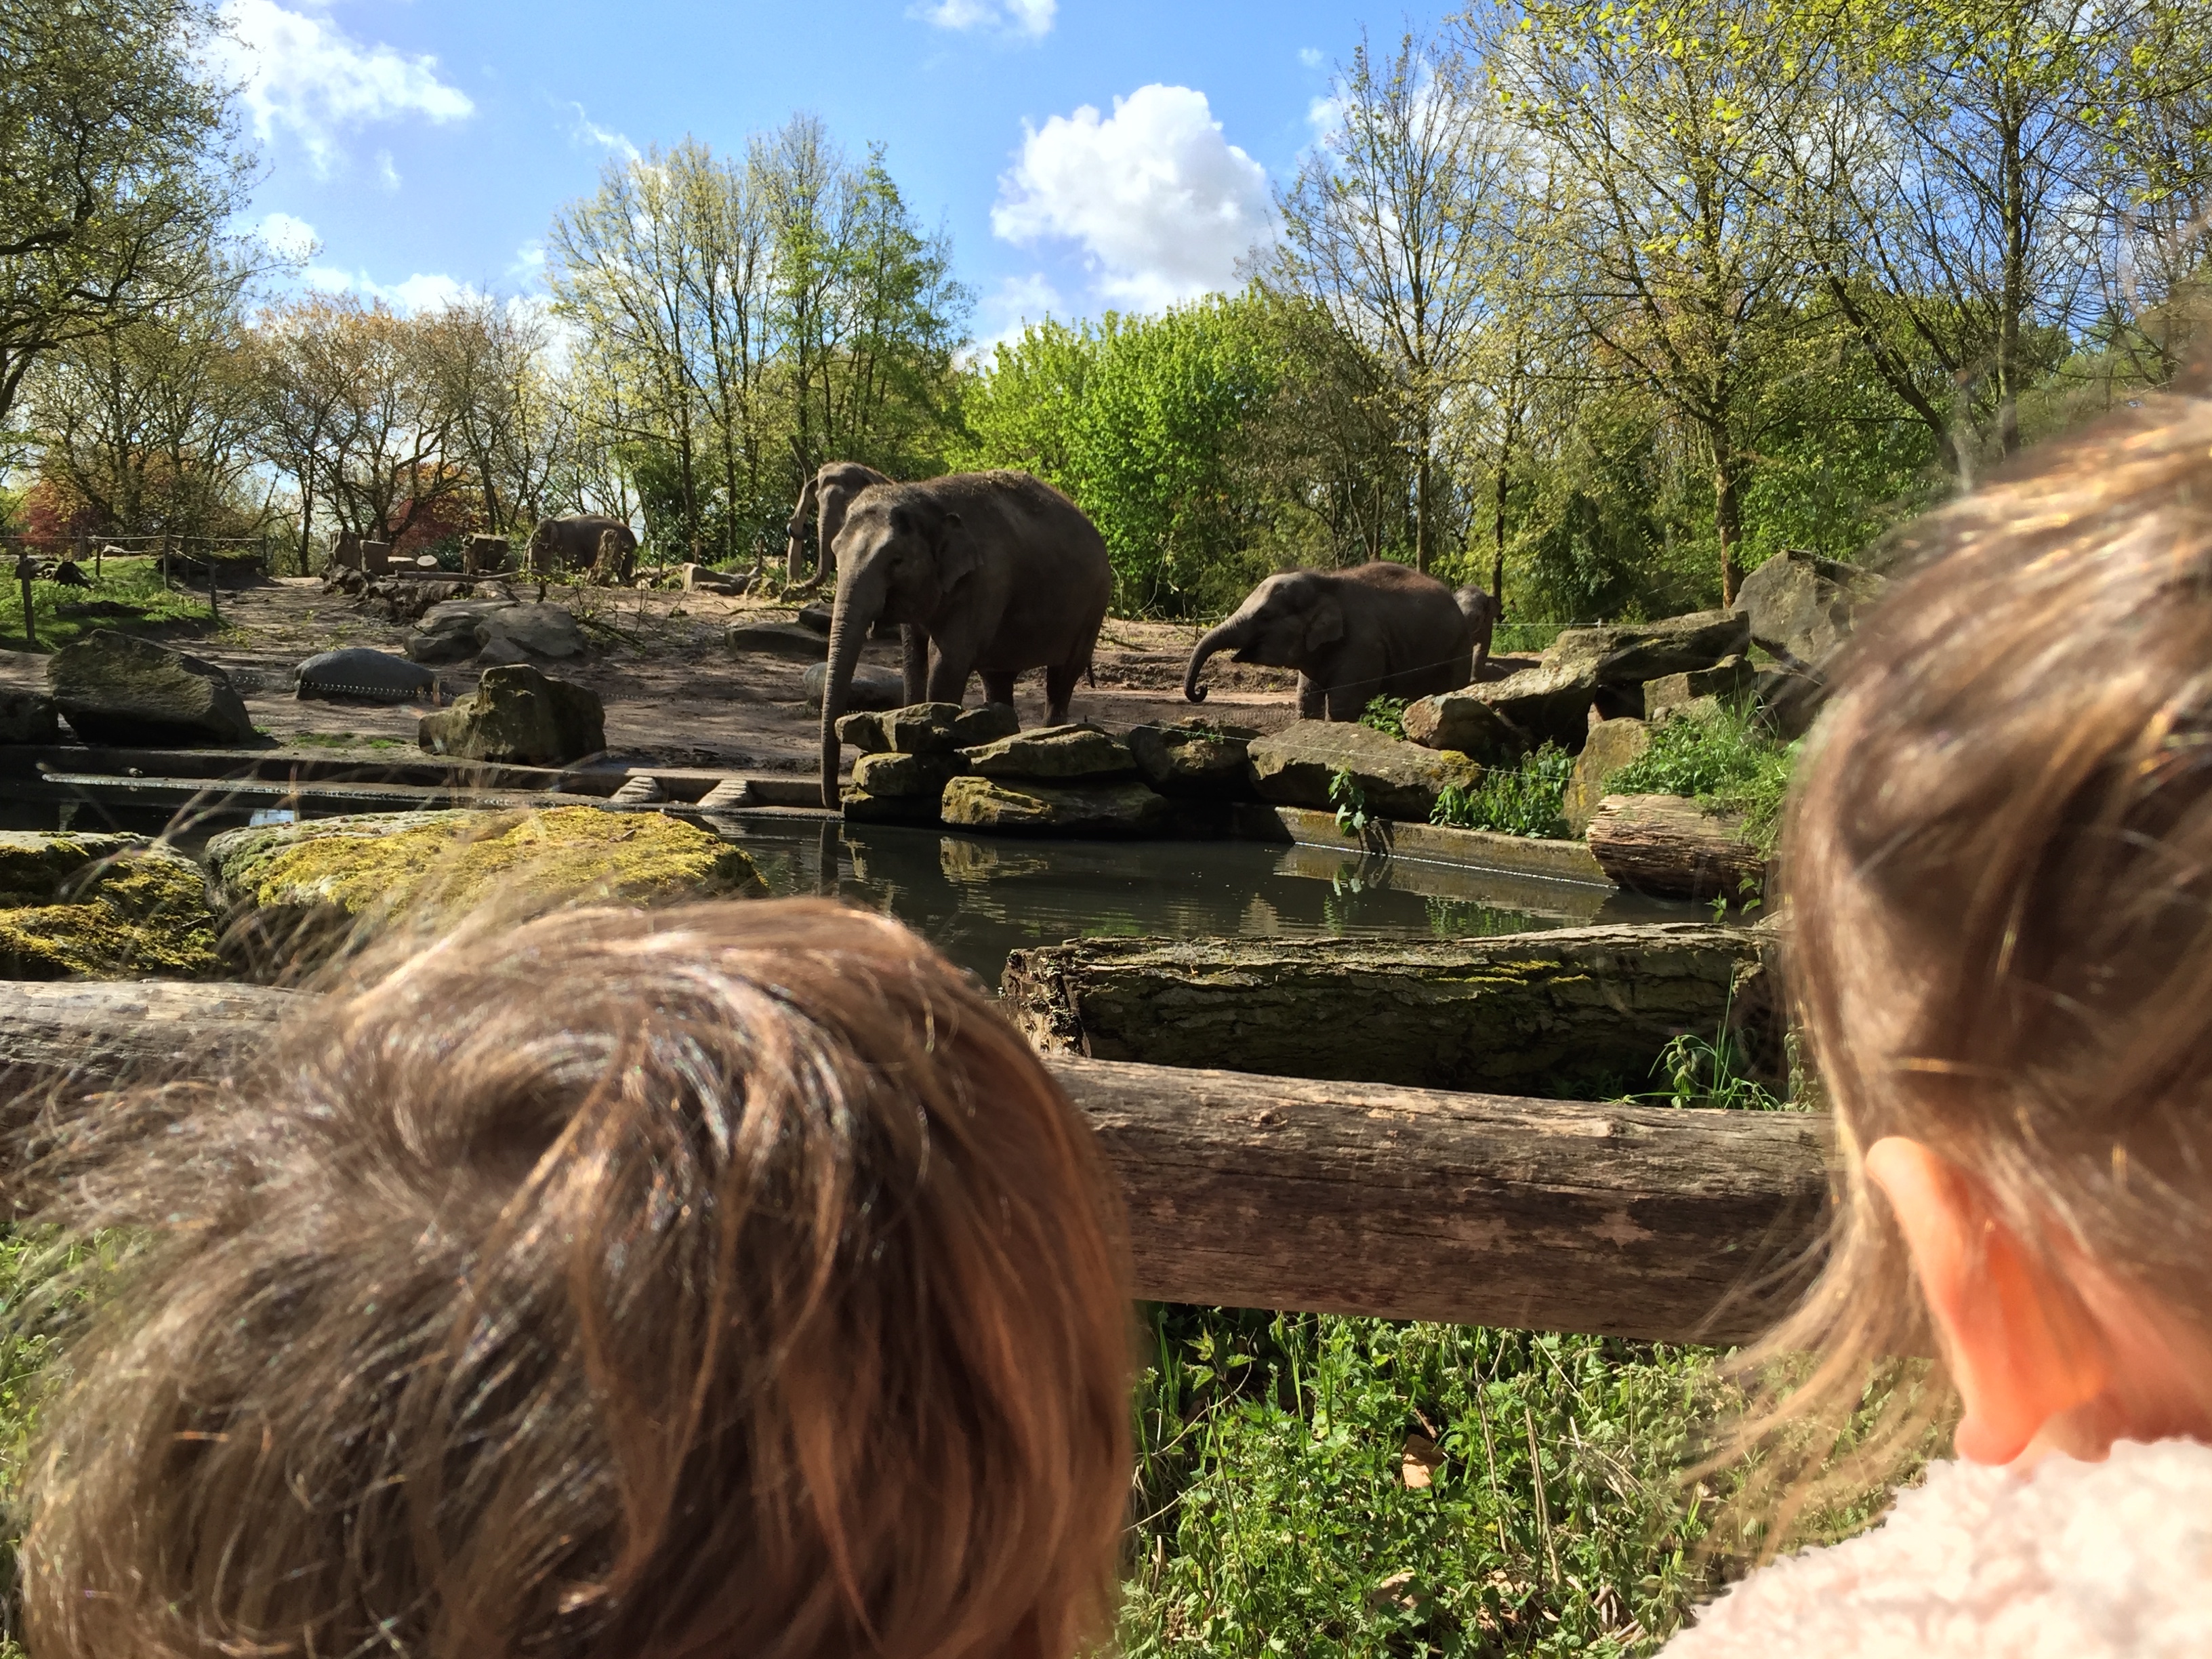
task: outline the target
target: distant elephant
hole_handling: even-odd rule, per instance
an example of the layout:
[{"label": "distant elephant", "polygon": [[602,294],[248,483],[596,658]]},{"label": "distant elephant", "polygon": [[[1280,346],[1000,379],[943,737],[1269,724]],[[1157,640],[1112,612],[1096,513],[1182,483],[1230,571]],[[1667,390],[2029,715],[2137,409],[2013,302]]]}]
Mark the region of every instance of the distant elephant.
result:
[{"label": "distant elephant", "polygon": [[1199,680],[1207,660],[1218,651],[1233,650],[1237,661],[1298,670],[1300,718],[1354,721],[1377,695],[1411,699],[1461,688],[1470,679],[1474,643],[1468,617],[1444,583],[1399,563],[1377,561],[1345,570],[1296,570],[1271,576],[1259,584],[1236,612],[1200,638],[1187,664],[1184,690],[1189,702],[1203,702],[1207,693]]},{"label": "distant elephant", "polygon": [[824,463],[803,487],[787,524],[787,578],[797,580],[804,562],[804,541],[810,512],[818,512],[817,557],[814,575],[803,585],[790,590],[793,594],[811,592],[834,568],[834,544],[853,498],[867,487],[896,482],[884,474],[859,463],[837,461]]},{"label": "distant elephant", "polygon": [[1110,597],[1112,579],[1106,547],[1097,528],[1067,497],[1026,473],[998,471],[951,475],[919,483],[872,486],[854,498],[834,546],[837,578],[822,719],[822,793],[825,806],[839,801],[837,720],[848,708],[848,694],[863,641],[879,618],[907,625],[905,694],[909,701],[961,702],[970,673],[980,672],[989,701],[1011,703],[1017,675],[1029,668],[1045,668],[1049,723],[1065,722],[1076,680],[1086,672]]},{"label": "distant elephant", "polygon": [[1486,592],[1480,586],[1469,585],[1455,590],[1453,598],[1468,621],[1474,642],[1474,653],[1469,684],[1482,681],[1492,647],[1495,626],[1502,613],[1501,583],[1494,574],[1492,590]]},{"label": "distant elephant", "polygon": [[602,514],[573,514],[540,520],[533,529],[527,546],[531,573],[540,577],[566,570],[592,571],[599,561],[603,534],[614,532],[621,552],[614,579],[625,585],[631,578],[639,540],[626,522]]}]

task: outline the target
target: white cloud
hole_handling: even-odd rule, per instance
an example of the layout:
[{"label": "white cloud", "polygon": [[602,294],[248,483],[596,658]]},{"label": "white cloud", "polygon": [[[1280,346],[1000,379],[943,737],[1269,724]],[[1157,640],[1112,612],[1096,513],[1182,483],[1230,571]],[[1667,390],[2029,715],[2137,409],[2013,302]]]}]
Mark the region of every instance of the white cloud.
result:
[{"label": "white cloud", "polygon": [[351,293],[366,301],[380,301],[395,311],[410,314],[442,309],[459,301],[482,297],[475,288],[443,273],[416,273],[397,283],[379,283],[366,272],[325,265],[309,265],[301,278],[309,289],[331,293]]},{"label": "white cloud", "polygon": [[963,367],[990,362],[999,344],[1016,342],[1027,325],[1057,314],[1065,318],[1073,312],[1041,271],[1005,278],[980,301],[986,332],[977,342],[961,354]]},{"label": "white cloud", "polygon": [[572,143],[598,147],[623,156],[626,161],[635,161],[641,158],[641,151],[624,133],[593,124],[580,102],[571,102],[569,107],[575,116],[569,132]]},{"label": "white cloud", "polygon": [[1227,143],[1202,92],[1153,83],[1116,100],[1110,118],[1088,105],[1027,131],[1018,163],[1000,182],[1000,198],[992,213],[994,234],[1018,245],[1063,238],[1080,243],[1098,272],[1100,293],[1110,301],[1148,310],[1231,285],[1237,260],[1273,232],[1266,171],[1243,150]]},{"label": "white cloud", "polygon": [[319,250],[319,240],[313,226],[292,215],[276,210],[265,216],[254,232],[259,240],[283,259],[306,261]]},{"label": "white cloud", "polygon": [[1297,56],[1301,64],[1310,70],[1321,68],[1325,61],[1324,54],[1316,48],[1306,47],[1299,50]]},{"label": "white cloud", "polygon": [[223,0],[220,13],[230,33],[217,47],[218,68],[242,84],[242,99],[258,136],[266,140],[282,125],[300,138],[318,173],[327,173],[340,155],[335,136],[339,129],[417,116],[436,122],[457,121],[471,114],[475,106],[465,93],[440,79],[434,57],[406,58],[387,46],[364,46],[327,19],[287,9],[274,0]]},{"label": "white cloud", "polygon": [[378,184],[388,192],[396,192],[400,187],[402,181],[391,152],[387,150],[380,150],[376,157]]},{"label": "white cloud", "polygon": [[938,27],[959,31],[992,29],[1037,40],[1050,32],[1055,20],[1058,0],[936,0],[936,3],[918,5],[908,13]]}]

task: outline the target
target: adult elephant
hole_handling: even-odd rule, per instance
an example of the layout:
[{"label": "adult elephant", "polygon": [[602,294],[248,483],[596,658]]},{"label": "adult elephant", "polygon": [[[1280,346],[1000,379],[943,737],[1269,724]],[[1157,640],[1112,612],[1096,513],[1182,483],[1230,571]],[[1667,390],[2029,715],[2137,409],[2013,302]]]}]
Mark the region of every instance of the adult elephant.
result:
[{"label": "adult elephant", "polygon": [[626,522],[604,514],[580,514],[540,519],[533,528],[527,547],[531,574],[540,576],[564,570],[592,570],[599,557],[602,536],[611,532],[616,535],[621,553],[616,578],[625,585],[633,576],[638,538]]},{"label": "adult elephant", "polygon": [[1086,672],[1111,594],[1111,571],[1105,545],[1096,527],[1068,498],[1028,474],[998,470],[867,488],[853,499],[836,543],[836,584],[822,717],[822,794],[826,807],[839,804],[837,731],[864,639],[878,619],[904,624],[927,647],[926,676],[915,649],[907,651],[905,692],[909,701],[961,702],[970,673],[981,673],[989,701],[1011,703],[1017,675],[1033,667],[1045,669],[1049,722],[1066,720],[1075,681]]},{"label": "adult elephant", "polygon": [[886,475],[857,462],[833,461],[823,464],[804,484],[787,525],[787,578],[795,583],[804,564],[804,542],[810,513],[817,516],[817,558],[814,574],[803,585],[789,590],[793,594],[811,592],[834,568],[834,545],[853,499],[866,488],[895,482]]},{"label": "adult elephant", "polygon": [[1259,583],[1237,611],[1200,639],[1187,665],[1183,690],[1192,703],[1206,698],[1200,678],[1208,659],[1219,651],[1233,651],[1237,661],[1298,670],[1300,718],[1354,721],[1377,695],[1411,699],[1463,687],[1470,679],[1474,645],[1469,619],[1452,590],[1436,579],[1393,562],[1377,561],[1345,570],[1296,570],[1273,575]]}]

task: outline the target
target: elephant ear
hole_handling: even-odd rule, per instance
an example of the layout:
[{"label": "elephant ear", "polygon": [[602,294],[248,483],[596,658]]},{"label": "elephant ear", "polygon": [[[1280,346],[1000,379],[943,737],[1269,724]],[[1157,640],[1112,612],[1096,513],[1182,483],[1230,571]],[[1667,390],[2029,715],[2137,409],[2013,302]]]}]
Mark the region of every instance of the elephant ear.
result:
[{"label": "elephant ear", "polygon": [[957,512],[945,512],[936,530],[935,546],[939,590],[947,594],[968,576],[981,568],[984,562],[981,549]]},{"label": "elephant ear", "polygon": [[1310,652],[1344,637],[1346,625],[1342,605],[1334,595],[1324,594],[1308,613],[1304,639],[1305,647]]}]

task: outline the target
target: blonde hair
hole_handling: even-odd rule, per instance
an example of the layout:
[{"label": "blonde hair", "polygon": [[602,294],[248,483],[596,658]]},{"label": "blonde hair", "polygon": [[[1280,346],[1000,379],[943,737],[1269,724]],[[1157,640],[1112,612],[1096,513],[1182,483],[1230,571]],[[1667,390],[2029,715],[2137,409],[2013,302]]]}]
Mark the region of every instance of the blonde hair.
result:
[{"label": "blonde hair", "polygon": [[[2204,1267],[2212,1249],[2212,404],[2161,397],[2137,412],[2038,452],[2029,464],[1920,522],[1911,569],[1855,637],[1800,775],[1782,844],[1792,976],[1810,1060],[1835,1114],[1843,1171],[1826,1267],[1798,1310],[1748,1357],[1753,1369],[1791,1351],[1816,1350],[1819,1363],[1780,1416],[1841,1420],[1887,1355],[1934,1352],[1934,1335],[1895,1223],[1862,1171],[1863,1149],[1893,1133],[1918,1139],[1954,1163],[2031,1249],[2069,1249],[2199,1330],[2212,1328]],[[1900,1394],[1870,1449],[1891,1457],[1948,1407],[1941,1387],[1911,1404]]]},{"label": "blonde hair", "polygon": [[450,940],[296,1017],[231,1098],[207,1085],[148,1092],[58,1133],[32,1185],[66,1230],[138,1228],[143,1239],[69,1352],[29,1461],[23,1567],[27,1645],[40,1659],[165,1655],[672,1656],[708,1654],[1056,1659],[1107,1627],[1129,1472],[1130,1294],[1117,1206],[1085,1125],[1023,1042],[950,964],[894,922],[818,901],[575,911]]}]

